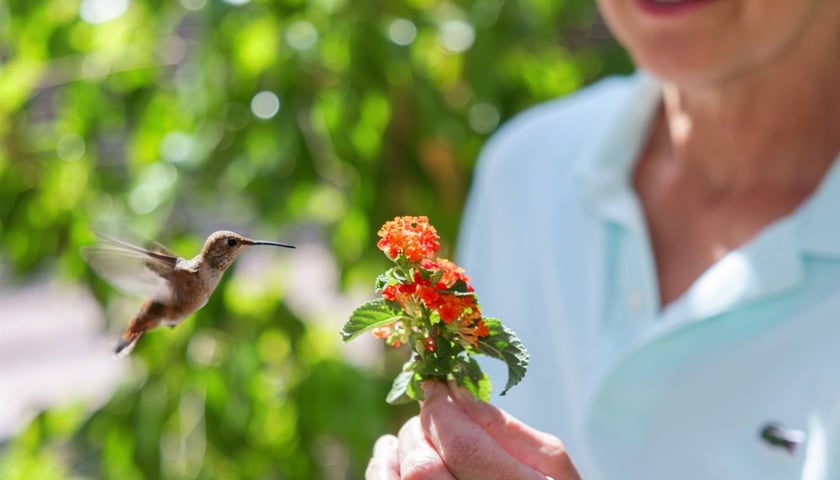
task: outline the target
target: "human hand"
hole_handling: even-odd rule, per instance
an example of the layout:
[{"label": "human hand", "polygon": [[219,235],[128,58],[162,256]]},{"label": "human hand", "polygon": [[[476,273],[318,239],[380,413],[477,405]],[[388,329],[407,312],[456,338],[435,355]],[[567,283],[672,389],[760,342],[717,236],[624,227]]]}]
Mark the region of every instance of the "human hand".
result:
[{"label": "human hand", "polygon": [[366,473],[367,480],[472,479],[492,480],[496,479],[581,480],[562,443],[557,437],[531,428],[498,408],[477,400],[466,390],[453,384],[448,386],[436,381],[423,382],[425,400],[422,404],[420,415],[409,419],[399,431],[398,436],[388,435],[381,437],[376,443]]}]

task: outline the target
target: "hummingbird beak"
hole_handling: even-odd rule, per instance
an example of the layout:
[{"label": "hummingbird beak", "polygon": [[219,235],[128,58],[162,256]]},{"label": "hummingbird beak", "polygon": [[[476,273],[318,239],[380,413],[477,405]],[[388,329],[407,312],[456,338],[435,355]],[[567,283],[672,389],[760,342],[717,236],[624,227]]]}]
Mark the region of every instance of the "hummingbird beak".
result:
[{"label": "hummingbird beak", "polygon": [[254,240],[248,240],[248,245],[265,245],[281,247],[290,248],[296,248],[294,245],[277,242],[268,241]]}]

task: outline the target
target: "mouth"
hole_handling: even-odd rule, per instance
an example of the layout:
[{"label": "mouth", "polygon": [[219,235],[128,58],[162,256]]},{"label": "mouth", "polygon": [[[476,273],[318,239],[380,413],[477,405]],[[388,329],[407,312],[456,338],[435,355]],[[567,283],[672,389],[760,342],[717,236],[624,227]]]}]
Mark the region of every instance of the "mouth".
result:
[{"label": "mouth", "polygon": [[716,1],[717,0],[636,0],[643,10],[649,13],[659,15],[672,15],[685,12]]}]

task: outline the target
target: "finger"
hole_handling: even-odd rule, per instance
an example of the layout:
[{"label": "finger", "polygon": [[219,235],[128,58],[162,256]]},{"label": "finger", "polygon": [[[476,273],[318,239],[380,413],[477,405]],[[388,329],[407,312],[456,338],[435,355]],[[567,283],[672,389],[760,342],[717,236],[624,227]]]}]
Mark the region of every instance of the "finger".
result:
[{"label": "finger", "polygon": [[426,437],[421,427],[419,416],[415,416],[408,420],[400,430],[398,437],[400,470],[401,480],[455,480],[454,476],[450,473],[440,456]]},{"label": "finger", "polygon": [[460,480],[480,479],[484,480],[501,479],[525,479],[544,480],[545,476],[512,456],[507,452],[479,425],[470,418],[452,397],[444,384],[432,381],[423,383],[425,398],[420,417],[422,426],[427,436],[451,472]]},{"label": "finger", "polygon": [[400,480],[398,441],[394,435],[383,435],[375,443],[373,449],[373,454],[367,466],[365,474],[366,480]]},{"label": "finger", "polygon": [[477,399],[467,390],[454,384],[450,384],[451,395],[469,418],[476,423],[506,451],[513,457],[545,474],[557,479],[577,478],[577,472],[561,440],[554,436],[528,426],[502,410]]}]

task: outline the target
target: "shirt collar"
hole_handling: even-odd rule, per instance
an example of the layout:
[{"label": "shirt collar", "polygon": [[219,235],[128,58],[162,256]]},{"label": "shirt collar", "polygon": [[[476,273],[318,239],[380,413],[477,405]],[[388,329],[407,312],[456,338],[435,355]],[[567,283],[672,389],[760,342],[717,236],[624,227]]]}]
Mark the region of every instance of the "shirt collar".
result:
[{"label": "shirt collar", "polygon": [[629,225],[636,223],[632,202],[628,203],[628,197],[632,197],[631,184],[632,169],[647,137],[647,133],[653,122],[653,118],[661,102],[661,83],[645,72],[637,72],[630,80],[629,88],[622,90],[622,95],[607,97],[600,109],[604,123],[590,143],[591,148],[580,156],[574,165],[573,176],[606,219]]},{"label": "shirt collar", "polygon": [[[792,213],[767,227],[750,242],[727,255],[702,275],[681,299],[694,313],[694,318],[703,318],[743,303],[793,288],[801,282],[804,274],[802,257],[808,255],[816,257],[840,257],[840,224],[837,220],[837,210],[840,205],[840,154],[814,194]],[[661,101],[661,82],[641,71],[631,79],[632,83],[623,96],[610,98],[611,104],[602,107],[605,124],[592,139],[591,148],[581,156],[575,165],[573,175],[605,221],[615,222],[646,237],[644,218],[631,184],[633,165],[641,150]]]},{"label": "shirt collar", "polygon": [[838,208],[840,208],[840,151],[833,164],[818,188],[812,195],[794,214],[797,244],[804,254],[819,257],[840,257],[840,222],[838,222]]}]

